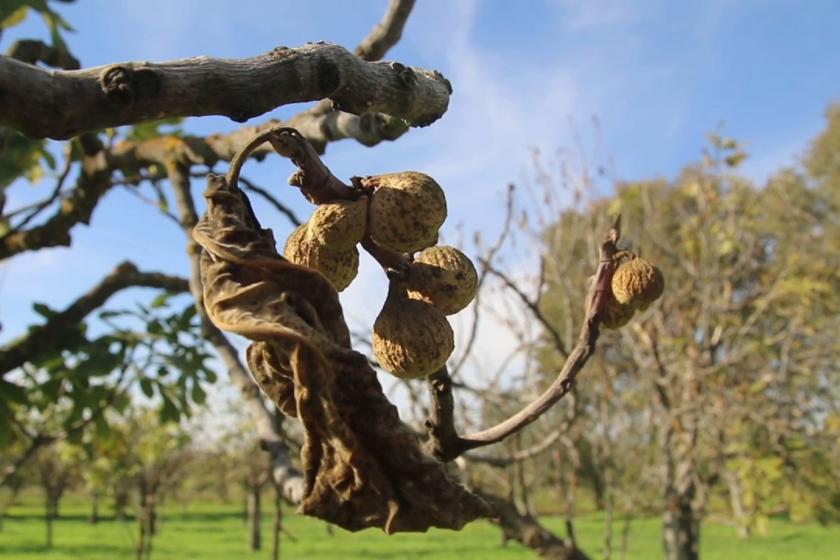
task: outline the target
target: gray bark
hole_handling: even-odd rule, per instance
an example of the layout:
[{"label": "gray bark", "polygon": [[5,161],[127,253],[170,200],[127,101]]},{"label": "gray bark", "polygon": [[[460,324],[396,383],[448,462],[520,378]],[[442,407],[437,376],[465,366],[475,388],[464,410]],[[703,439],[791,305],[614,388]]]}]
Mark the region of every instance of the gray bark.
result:
[{"label": "gray bark", "polygon": [[169,117],[220,115],[242,122],[283,105],[329,98],[337,109],[354,114],[382,113],[402,119],[413,126],[425,126],[437,120],[447,109],[452,86],[439,72],[407,67],[398,63],[366,62],[336,44],[310,43],[300,48],[278,47],[267,53],[252,58],[231,60],[197,57],[160,63],[130,62],[81,70],[49,71],[6,57],[0,57],[0,125],[12,127],[32,137],[70,138],[83,132]]}]

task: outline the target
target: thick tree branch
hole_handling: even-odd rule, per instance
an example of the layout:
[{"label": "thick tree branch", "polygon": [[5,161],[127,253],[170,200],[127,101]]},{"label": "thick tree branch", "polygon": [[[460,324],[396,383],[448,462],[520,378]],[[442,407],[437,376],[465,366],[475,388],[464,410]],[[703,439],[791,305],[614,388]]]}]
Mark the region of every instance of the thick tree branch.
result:
[{"label": "thick tree branch", "polygon": [[[408,130],[408,126],[402,119],[379,113],[369,113],[359,116],[334,109],[330,100],[324,100],[294,117],[284,124],[298,130],[311,143],[318,153],[323,153],[328,142],[352,137],[366,146],[372,146],[384,140],[394,140]],[[404,27],[414,5],[414,0],[391,0],[387,12],[370,33],[361,42],[355,50],[356,56],[367,61],[377,61],[384,57],[387,51],[399,41]]]},{"label": "thick tree branch", "polygon": [[501,528],[505,539],[515,540],[525,546],[533,550],[542,557],[552,560],[587,560],[590,558],[575,546],[573,538],[563,540],[541,525],[535,517],[527,513],[520,513],[514,504],[507,500],[479,489],[473,490],[493,507],[498,516],[491,520]]},{"label": "thick tree branch", "polygon": [[[49,247],[71,245],[70,229],[78,223],[88,223],[97,202],[114,184],[113,171],[118,169],[135,174],[151,163],[161,162],[168,157],[212,167],[219,161],[230,161],[243,145],[257,134],[284,124],[298,129],[318,153],[323,153],[326,143],[345,138],[353,138],[365,145],[371,146],[383,140],[394,140],[409,128],[402,118],[371,112],[359,116],[333,109],[333,103],[328,99],[300,113],[285,123],[273,119],[259,126],[246,126],[228,134],[216,134],[203,138],[187,136],[181,137],[160,137],[142,142],[121,142],[111,151],[102,151],[105,157],[95,155],[103,148],[99,145],[83,163],[83,173],[67,200],[53,217],[43,224],[29,230],[18,231],[25,224],[19,224],[15,230],[0,239],[0,261],[21,252]],[[414,1],[393,0],[384,18],[357,49],[365,60],[374,60],[390,48],[399,37]],[[263,157],[271,148],[266,145],[254,151],[253,156]],[[86,144],[98,143],[92,135],[87,135]],[[363,46],[368,43],[378,45],[371,52]],[[28,51],[24,50],[16,53],[22,56]]]},{"label": "thick tree branch", "polygon": [[188,287],[185,279],[160,273],[141,272],[131,262],[124,262],[118,266],[96,286],[65,309],[49,318],[45,324],[32,329],[25,338],[14,342],[0,351],[0,374],[4,374],[22,365],[37,356],[59,348],[65,335],[75,330],[80,322],[90,313],[103,305],[116,292],[131,287],[146,287],[163,289],[172,292],[185,292]]},{"label": "thick tree branch", "polygon": [[427,422],[430,438],[426,447],[442,461],[451,460],[468,450],[496,443],[519,431],[537,419],[572,389],[577,375],[594,351],[600,332],[600,317],[610,293],[612,277],[618,262],[614,257],[618,251],[616,244],[620,237],[618,218],[600,246],[598,269],[586,299],[587,310],[578,341],[567,358],[556,379],[543,394],[517,413],[500,423],[486,430],[458,437],[452,424],[453,419],[451,385],[445,370],[441,370],[430,382],[433,403],[430,416]]},{"label": "thick tree branch", "polygon": [[337,109],[359,115],[374,112],[384,113],[405,120],[410,126],[425,126],[437,120],[447,109],[452,86],[440,73],[407,67],[399,63],[364,62],[340,46],[324,43],[312,43],[296,49],[279,47],[265,54],[247,59],[228,60],[199,57],[155,64],[131,62],[75,71],[49,72],[7,57],[0,58],[0,125],[11,126],[30,136],[65,139],[86,131],[168,117],[224,115],[240,123],[285,104],[330,98]]}]

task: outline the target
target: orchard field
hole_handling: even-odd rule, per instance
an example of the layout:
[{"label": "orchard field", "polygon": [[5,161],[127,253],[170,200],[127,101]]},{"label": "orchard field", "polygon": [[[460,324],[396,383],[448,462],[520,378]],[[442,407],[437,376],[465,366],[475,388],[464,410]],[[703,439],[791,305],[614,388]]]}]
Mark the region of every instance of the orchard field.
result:
[{"label": "orchard field", "polygon": [[[314,560],[340,558],[351,559],[426,558],[439,560],[460,559],[533,559],[533,553],[514,541],[502,546],[498,529],[487,522],[475,522],[460,532],[433,530],[426,534],[400,534],[389,537],[375,530],[352,533],[336,528],[329,532],[325,524],[287,511],[285,515],[281,546],[281,558]],[[45,527],[42,511],[32,500],[11,510],[0,536],[0,559],[9,560],[110,560],[135,558],[136,525],[133,519],[118,521],[108,516],[94,526],[88,522],[86,508],[70,502],[54,525],[54,549],[44,547]],[[253,553],[247,550],[247,534],[242,512],[232,505],[204,502],[186,506],[174,505],[163,508],[160,533],[154,543],[154,557],[159,560],[198,558],[209,560],[269,558],[270,554],[271,515],[263,515],[264,549]],[[718,522],[705,523],[701,539],[701,551],[705,558],[715,560],[786,560],[818,558],[824,560],[840,559],[840,529],[822,527],[815,523],[796,524],[781,520],[772,520],[767,535],[757,535],[745,540],[740,539],[732,527]],[[660,520],[656,518],[632,519],[626,557],[630,559],[657,558],[661,553]],[[579,519],[576,526],[579,543],[596,558],[602,557],[604,516],[593,512]],[[563,533],[563,519],[556,516],[541,517],[546,526],[557,533]],[[623,520],[614,524],[614,538],[620,542]]]}]

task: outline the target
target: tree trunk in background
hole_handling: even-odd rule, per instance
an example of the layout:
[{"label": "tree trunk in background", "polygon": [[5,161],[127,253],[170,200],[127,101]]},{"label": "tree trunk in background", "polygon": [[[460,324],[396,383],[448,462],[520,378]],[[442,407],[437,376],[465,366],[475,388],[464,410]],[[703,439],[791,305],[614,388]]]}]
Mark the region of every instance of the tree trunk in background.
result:
[{"label": "tree trunk in background", "polygon": [[91,511],[89,519],[89,524],[97,524],[99,519],[99,496],[98,492],[93,492],[91,496]]},{"label": "tree trunk in background", "polygon": [[139,529],[139,539],[137,547],[137,560],[148,560],[151,556],[153,537],[156,531],[156,498],[157,484],[150,484],[145,480],[145,476],[141,476],[139,488],[140,502],[138,515]]},{"label": "tree trunk in background", "polygon": [[629,543],[629,538],[632,516],[628,511],[625,515],[622,530],[621,548],[620,559],[622,560],[626,560],[628,547]]},{"label": "tree trunk in background", "polygon": [[751,537],[751,528],[749,522],[749,516],[743,498],[743,487],[737,475],[729,473],[725,476],[728,488],[733,518],[735,520],[739,536],[744,539]]},{"label": "tree trunk in background", "polygon": [[275,484],[274,513],[272,532],[273,534],[272,553],[271,560],[279,560],[280,556],[280,545],[282,526],[282,505],[283,501],[282,488]]},{"label": "tree trunk in background", "polygon": [[46,547],[50,550],[53,546],[53,523],[54,517],[53,500],[49,493],[46,498],[45,505],[46,538]]},{"label": "tree trunk in background", "polygon": [[125,488],[114,488],[114,503],[115,519],[118,521],[124,521],[126,518],[126,509],[129,499],[129,494]]},{"label": "tree trunk in background", "polygon": [[699,560],[699,540],[700,522],[693,510],[692,504],[694,491],[693,484],[686,491],[679,492],[673,487],[667,488],[665,500],[666,506],[663,516],[663,543],[666,560]]},{"label": "tree trunk in background", "polygon": [[248,516],[249,549],[253,552],[261,549],[261,497],[259,484],[251,484],[249,487],[247,508]]}]

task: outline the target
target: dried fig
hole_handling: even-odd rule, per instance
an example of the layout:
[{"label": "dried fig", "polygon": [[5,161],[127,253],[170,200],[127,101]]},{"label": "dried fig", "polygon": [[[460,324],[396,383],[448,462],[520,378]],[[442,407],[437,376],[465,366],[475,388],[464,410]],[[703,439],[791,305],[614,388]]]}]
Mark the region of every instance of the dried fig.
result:
[{"label": "dried fig", "polygon": [[642,311],[662,295],[664,288],[664,278],[660,270],[644,259],[636,257],[620,265],[615,272],[612,279],[612,291],[618,303],[631,305],[636,309]]},{"label": "dried fig", "polygon": [[345,251],[353,247],[362,240],[366,229],[368,197],[364,196],[355,201],[345,200],[319,205],[313,213],[308,223],[308,236],[309,240],[338,251]]},{"label": "dried fig", "polygon": [[284,256],[292,263],[317,270],[333,284],[337,291],[343,291],[358,274],[359,258],[358,250],[354,247],[344,251],[338,251],[312,241],[308,239],[308,224],[303,224],[294,230],[287,240],[284,249]]},{"label": "dried fig", "polygon": [[454,334],[444,314],[438,309],[426,302],[407,298],[403,282],[392,280],[386,300],[374,324],[372,340],[373,352],[381,367],[398,377],[406,379],[420,378],[429,375],[442,367],[454,349]]},{"label": "dried fig", "polygon": [[611,329],[617,329],[627,324],[632,318],[635,312],[634,306],[629,304],[624,304],[617,301],[615,297],[609,296],[603,309],[601,316],[601,325],[606,328]]},{"label": "dried fig", "polygon": [[478,278],[475,268],[469,258],[456,248],[448,246],[435,246],[423,250],[409,267],[407,284],[409,298],[425,301],[433,305],[448,315],[456,313],[468,305],[475,296]]},{"label": "dried fig", "polygon": [[440,186],[430,176],[417,172],[400,172],[364,178],[360,180],[362,187],[373,189],[368,218],[368,232],[375,241],[384,246],[399,252],[412,253],[433,245],[437,242],[438,230],[446,218],[447,211],[444,193]]}]

